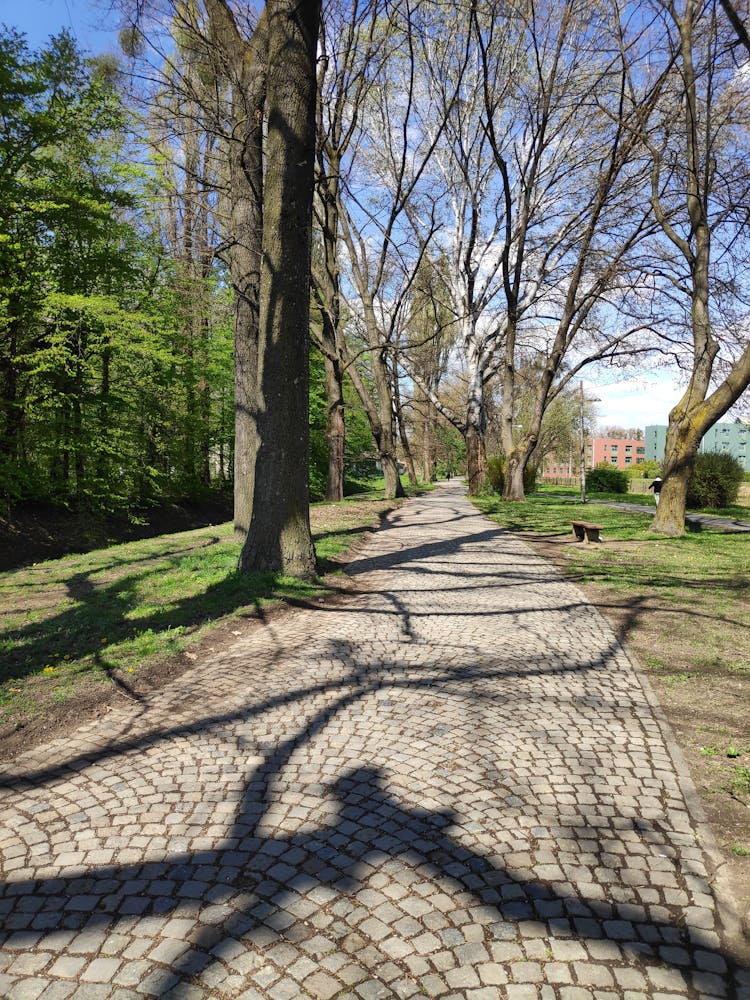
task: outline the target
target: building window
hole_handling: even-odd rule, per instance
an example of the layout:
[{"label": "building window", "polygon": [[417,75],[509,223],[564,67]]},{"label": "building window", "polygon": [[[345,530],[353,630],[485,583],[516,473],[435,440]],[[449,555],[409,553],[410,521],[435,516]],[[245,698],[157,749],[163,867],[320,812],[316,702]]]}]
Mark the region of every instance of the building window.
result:
[{"label": "building window", "polygon": [[619,448],[618,445],[614,444],[611,447],[611,452],[614,453],[618,452]]},{"label": "building window", "polygon": [[612,465],[617,465],[617,456],[612,456],[610,460]]},{"label": "building window", "polygon": [[630,445],[626,445],[625,447],[625,451],[626,455],[631,454],[632,454],[632,446]]},{"label": "building window", "polygon": [[645,447],[637,447],[636,451],[637,455],[644,455],[645,457]]},{"label": "building window", "polygon": [[632,464],[632,457],[628,456],[626,456],[625,459],[625,464],[628,465]]}]

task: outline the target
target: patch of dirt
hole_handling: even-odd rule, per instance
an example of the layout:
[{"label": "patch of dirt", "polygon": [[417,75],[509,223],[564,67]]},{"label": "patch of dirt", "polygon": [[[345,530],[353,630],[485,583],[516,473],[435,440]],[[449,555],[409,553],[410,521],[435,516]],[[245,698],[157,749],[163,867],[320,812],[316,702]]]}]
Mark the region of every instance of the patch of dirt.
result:
[{"label": "patch of dirt", "polygon": [[[687,764],[720,853],[721,875],[738,902],[746,940],[750,935],[750,788],[744,779],[750,778],[750,673],[728,670],[719,657],[699,648],[705,625],[687,604],[678,607],[655,591],[640,594],[624,593],[609,585],[575,581],[588,599],[613,625],[621,642],[632,651],[646,675]],[[570,574],[570,564],[579,544],[570,536],[540,536],[520,534],[531,547],[565,574]],[[739,957],[750,958],[750,943],[744,942]],[[617,542],[606,542],[607,547],[616,548]]]}]

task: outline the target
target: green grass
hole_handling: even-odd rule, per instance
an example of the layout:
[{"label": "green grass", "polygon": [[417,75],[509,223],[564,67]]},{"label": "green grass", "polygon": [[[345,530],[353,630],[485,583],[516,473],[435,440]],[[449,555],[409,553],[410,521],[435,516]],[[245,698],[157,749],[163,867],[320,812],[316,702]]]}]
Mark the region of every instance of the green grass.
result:
[{"label": "green grass", "polygon": [[[588,502],[587,507],[594,503],[602,501],[624,503],[655,508],[653,493],[633,493],[629,492],[625,494],[607,493],[587,493]],[[722,508],[707,508],[699,510],[690,508],[688,512],[697,513],[703,513],[731,519],[750,520],[750,507],[746,505],[736,504]],[[558,486],[547,484],[538,484],[536,493],[536,497],[550,497],[567,498],[575,503],[580,499],[580,490],[567,486]]]},{"label": "green grass", "polygon": [[750,767],[740,766],[735,769],[731,781],[730,786],[733,793],[738,796],[745,796],[750,795]]},{"label": "green grass", "polygon": [[[10,713],[33,714],[37,700],[64,700],[77,685],[135,672],[145,663],[180,652],[218,622],[234,615],[254,613],[275,602],[309,597],[326,589],[322,581],[306,582],[273,574],[250,574],[236,572],[240,546],[232,539],[232,527],[228,524],[114,546],[0,574],[0,605],[4,610],[0,631],[0,721]],[[316,504],[311,519],[320,526],[314,533],[321,571],[336,569],[334,560],[376,520],[379,512],[393,506],[372,490],[336,504]]]},{"label": "green grass", "polygon": [[[512,531],[545,536],[570,536],[572,520],[587,520],[602,525],[603,545],[579,544],[571,555],[569,570],[579,580],[613,584],[625,591],[642,591],[647,588],[657,588],[662,597],[669,599],[671,591],[675,601],[702,603],[710,589],[713,610],[720,613],[728,607],[734,607],[738,599],[750,600],[749,547],[747,536],[712,530],[688,534],[679,538],[666,538],[646,533],[652,519],[650,514],[621,510],[591,501],[584,505],[571,494],[545,492],[530,497],[526,503],[505,503],[496,496],[481,497],[476,501],[479,508],[499,524]],[[621,543],[614,547],[607,547],[608,542]]]}]

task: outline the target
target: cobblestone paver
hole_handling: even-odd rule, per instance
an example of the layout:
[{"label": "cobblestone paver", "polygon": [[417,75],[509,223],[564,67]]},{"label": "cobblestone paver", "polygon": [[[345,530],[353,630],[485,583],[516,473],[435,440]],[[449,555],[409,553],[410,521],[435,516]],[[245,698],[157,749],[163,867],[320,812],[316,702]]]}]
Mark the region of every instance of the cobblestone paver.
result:
[{"label": "cobblestone paver", "polygon": [[0,799],[0,846],[5,884],[0,897],[0,996],[14,1000],[123,1000],[141,997],[200,998],[470,998],[474,1000],[665,1000],[750,997],[750,975],[729,960],[698,829],[658,717],[631,661],[583,596],[522,544],[475,513],[458,486],[448,486],[402,507],[353,568],[358,591],[342,605],[294,612],[253,631],[140,706],[118,711],[13,763]]}]

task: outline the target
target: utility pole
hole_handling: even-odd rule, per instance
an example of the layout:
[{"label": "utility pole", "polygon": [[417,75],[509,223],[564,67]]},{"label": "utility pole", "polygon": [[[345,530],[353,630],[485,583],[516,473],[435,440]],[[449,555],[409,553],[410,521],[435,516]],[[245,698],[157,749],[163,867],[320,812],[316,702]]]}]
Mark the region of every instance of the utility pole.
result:
[{"label": "utility pole", "polygon": [[580,390],[580,447],[581,451],[580,466],[581,502],[586,504],[586,473],[585,469],[586,457],[585,445],[586,445],[584,402],[593,403],[600,401],[599,397],[584,397],[584,390],[583,381],[580,380],[579,388]]},{"label": "utility pole", "polygon": [[580,461],[581,503],[586,503],[585,443],[584,410],[584,392],[583,381],[580,380],[580,449],[581,447]]}]

